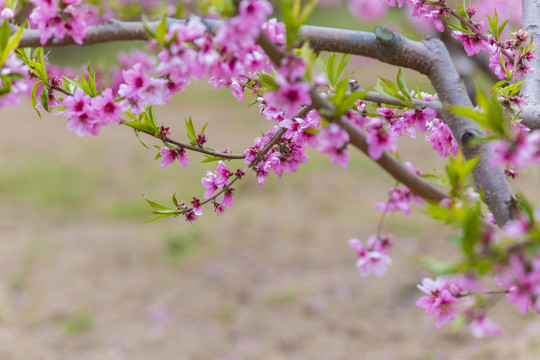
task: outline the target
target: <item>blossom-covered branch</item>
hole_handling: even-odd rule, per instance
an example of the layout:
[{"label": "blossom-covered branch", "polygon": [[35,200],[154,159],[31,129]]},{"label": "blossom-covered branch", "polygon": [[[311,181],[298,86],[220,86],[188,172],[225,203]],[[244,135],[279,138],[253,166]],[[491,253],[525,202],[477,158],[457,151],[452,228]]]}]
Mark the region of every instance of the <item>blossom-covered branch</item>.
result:
[{"label": "blossom-covered branch", "polygon": [[[441,102],[454,106],[473,106],[461,79],[453,64],[449,54],[443,43],[437,39],[427,39],[421,42],[412,41],[383,28],[377,28],[374,34],[338,29],[329,29],[312,26],[304,26],[300,32],[303,37],[315,50],[335,51],[372,57],[389,64],[411,68],[428,76],[435,88]],[[457,116],[443,110],[442,117],[451,129],[454,136],[459,143],[465,158],[471,159],[480,155],[480,159],[474,171],[474,175],[477,186],[482,188],[486,202],[493,213],[498,224],[502,225],[518,216],[518,212],[511,189],[502,170],[490,164],[491,152],[486,145],[469,146],[474,138],[482,138],[485,134],[478,125],[469,120]]]},{"label": "blossom-covered branch", "polygon": [[[445,194],[415,174],[410,171],[400,162],[387,152],[385,150],[379,159],[374,161],[395,178],[411,189],[415,193],[419,195],[425,199],[438,202],[447,197]],[[335,123],[345,130],[349,135],[350,143],[366,154],[368,154],[368,144],[364,135],[360,130],[338,116],[326,116],[327,119]],[[265,34],[261,34],[258,43],[267,54],[275,65],[279,66],[284,56],[280,50],[272,43]],[[315,88],[311,88],[310,95],[313,107],[317,110],[332,114],[335,110],[331,103],[320,95]]]},{"label": "blossom-covered branch", "polygon": [[[428,76],[434,85],[441,102],[455,106],[472,106],[471,101],[443,43],[437,39],[429,39],[419,42],[410,40],[383,28],[376,28],[375,33],[303,25],[298,33],[316,51],[328,51],[368,56],[390,64],[410,68]],[[473,122],[443,111],[443,118],[450,127],[461,148],[465,158],[469,159],[480,156],[480,160],[474,171],[474,176],[478,187],[482,188],[485,200],[500,226],[519,216],[511,188],[507,182],[504,171],[490,164],[491,153],[486,145],[470,146],[471,140],[484,136],[484,132]],[[144,40],[148,37],[143,23],[111,20],[105,24],[88,27],[84,45],[119,40]],[[40,45],[39,33],[34,30],[25,30],[19,46],[23,47]],[[67,37],[60,41],[50,40],[46,45],[59,46],[73,44],[73,40]],[[204,22],[211,28],[215,21]],[[157,26],[157,22],[147,24],[151,27]]]},{"label": "blossom-covered branch", "polygon": [[[384,104],[396,106],[407,106],[403,102],[399,100],[373,91],[370,91],[365,93],[362,99],[365,101],[367,101],[379,104]],[[430,108],[437,112],[438,114],[442,114],[443,109],[441,104],[438,100],[429,101],[417,99],[412,99],[415,106],[422,109],[426,108]],[[362,91],[362,89],[355,80],[349,82],[352,91]]]}]

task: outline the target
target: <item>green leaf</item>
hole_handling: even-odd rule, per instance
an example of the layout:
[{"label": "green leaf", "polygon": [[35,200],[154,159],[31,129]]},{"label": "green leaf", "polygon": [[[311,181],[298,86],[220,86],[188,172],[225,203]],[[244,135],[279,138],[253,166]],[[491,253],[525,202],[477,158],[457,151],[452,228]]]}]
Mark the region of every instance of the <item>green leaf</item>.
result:
[{"label": "green leaf", "polygon": [[535,223],[534,214],[534,208],[531,203],[527,200],[523,194],[519,194],[517,197],[518,200],[521,208],[524,211],[528,218],[530,224],[534,224]]},{"label": "green leaf", "polygon": [[36,96],[37,88],[39,84],[42,84],[42,81],[37,81],[33,86],[31,90],[31,95],[30,100],[32,108],[36,111],[39,117],[41,118],[41,115],[36,106],[37,104]]},{"label": "green leaf", "polygon": [[159,214],[153,218],[149,220],[144,221],[144,223],[148,223],[151,222],[165,218],[169,217],[170,216],[176,216],[179,214],[175,214],[169,213],[171,214]]},{"label": "green leaf", "polygon": [[48,88],[45,86],[44,85],[42,93],[40,97],[40,100],[43,107],[48,113],[49,111],[49,95]]},{"label": "green leaf", "polygon": [[5,75],[0,75],[0,83],[4,84],[3,85],[0,89],[0,96],[4,95],[11,92],[12,84],[11,78],[9,76]]},{"label": "green leaf", "polygon": [[[3,49],[0,58],[0,67],[2,67],[10,53],[17,48],[18,45],[23,33],[24,27],[21,26],[14,35],[8,38],[7,44],[3,44],[3,35],[0,35],[2,38],[0,41],[0,49]],[[2,28],[8,22],[4,21]],[[0,34],[5,30],[0,29]],[[10,32],[9,26],[8,29]]]},{"label": "green leaf", "polygon": [[149,150],[149,148],[145,141],[141,138],[138,131],[134,127],[134,132],[139,141],[145,148]]},{"label": "green leaf", "polygon": [[450,112],[456,115],[473,120],[477,122],[482,125],[487,123],[487,114],[483,112],[481,112],[471,107],[459,106],[451,106],[447,108]]},{"label": "green leaf", "polygon": [[185,119],[186,125],[187,135],[192,144],[196,144],[195,138],[196,140],[196,134],[192,121],[191,116],[189,116],[189,120],[187,119]]},{"label": "green leaf", "polygon": [[164,43],[167,32],[167,23],[166,25],[167,17],[163,16],[160,21],[156,28],[156,40],[159,44]]},{"label": "green leaf", "polygon": [[122,124],[133,128],[151,135],[155,134],[154,133],[153,129],[147,124],[142,122],[136,121],[132,122],[123,122]]},{"label": "green leaf", "polygon": [[499,27],[497,31],[497,38],[500,38],[501,35],[509,21],[510,20],[505,20]]},{"label": "green leaf", "polygon": [[157,136],[159,133],[159,129],[153,113],[152,107],[150,106],[149,106],[146,112],[142,113],[142,119],[144,120],[144,124],[146,124],[151,131],[150,130],[150,135],[158,137]]},{"label": "green leaf", "polygon": [[454,273],[459,267],[458,263],[448,261],[443,259],[426,256],[422,256],[420,259],[420,263],[422,267],[423,267],[435,275],[445,275]]},{"label": "green leaf", "polygon": [[0,54],[0,61],[0,67],[3,66],[5,60],[9,54],[10,50],[8,50],[8,43],[10,38],[11,32],[7,19],[6,21],[5,19],[0,27],[0,51],[2,51]]},{"label": "green leaf", "polygon": [[151,39],[156,39],[157,37],[156,29],[155,31],[149,24],[147,16],[144,14],[142,14],[142,20],[143,26],[147,33]]},{"label": "green leaf", "polygon": [[224,158],[216,156],[206,156],[205,155],[206,159],[201,161],[201,163],[208,163],[218,161],[224,160]]},{"label": "green leaf", "polygon": [[206,122],[202,128],[200,132],[201,135],[204,135],[204,133],[208,124],[208,122]]},{"label": "green leaf", "polygon": [[172,201],[174,205],[178,208],[179,206],[179,204],[176,197],[176,196],[175,192],[172,197]]},{"label": "green leaf", "polygon": [[277,84],[274,77],[270,75],[264,73],[259,76],[259,81],[267,90],[271,91],[275,91],[279,90],[280,86]]},{"label": "green leaf", "polygon": [[472,172],[476,166],[480,159],[480,155],[476,157],[468,160],[461,164],[460,169],[459,168],[460,173],[461,181],[464,181],[468,175],[472,173]]},{"label": "green leaf", "polygon": [[160,204],[146,198],[144,198],[147,203],[151,206],[153,210],[158,211],[164,211],[177,210],[161,204]]},{"label": "green leaf", "polygon": [[450,184],[447,179],[442,179],[442,178],[432,174],[424,174],[423,173],[422,178],[433,183],[445,186],[450,187]]},{"label": "green leaf", "polygon": [[326,65],[326,72],[330,85],[335,88],[336,83],[335,70],[334,72],[335,66],[334,68],[335,53],[333,53],[327,58]]},{"label": "green leaf", "polygon": [[356,91],[347,96],[342,102],[338,111],[341,115],[342,114],[346,113],[349,109],[351,109],[356,102],[357,101],[363,99],[368,92],[368,91],[364,90],[362,91]]},{"label": "green leaf", "polygon": [[461,244],[463,252],[470,258],[474,258],[474,248],[476,244],[480,238],[481,212],[479,202],[476,205],[467,209],[464,213],[464,217],[462,220],[462,229]]},{"label": "green leaf", "polygon": [[353,56],[349,54],[343,54],[339,63],[337,67],[336,74],[336,75],[339,79],[343,73],[345,69],[349,63]]},{"label": "green leaf", "polygon": [[406,84],[401,68],[399,68],[397,78],[397,83],[402,95],[403,96],[407,99],[406,104],[410,107],[414,107],[414,103],[410,95],[410,92]]}]

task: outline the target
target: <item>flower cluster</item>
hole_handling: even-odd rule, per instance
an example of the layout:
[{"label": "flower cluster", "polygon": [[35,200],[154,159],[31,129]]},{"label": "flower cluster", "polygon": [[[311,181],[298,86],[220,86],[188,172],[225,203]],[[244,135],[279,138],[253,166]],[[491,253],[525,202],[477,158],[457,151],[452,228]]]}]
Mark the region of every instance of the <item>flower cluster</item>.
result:
[{"label": "flower cluster", "polygon": [[393,244],[392,240],[388,237],[383,237],[377,234],[373,234],[368,239],[365,246],[357,239],[350,239],[349,244],[352,249],[356,251],[358,258],[356,265],[361,276],[369,276],[372,272],[377,276],[382,276],[388,271],[387,267],[392,264],[392,260],[388,254],[389,251]]},{"label": "flower cluster", "polygon": [[515,304],[520,312],[524,314],[528,312],[529,308],[533,309],[535,312],[540,313],[540,257],[536,256],[533,260],[529,262],[524,254],[520,255],[516,254],[511,254],[509,261],[509,266],[501,269],[495,277],[495,283],[507,292],[507,300],[511,303]]},{"label": "flower cluster", "polygon": [[62,114],[63,117],[70,120],[67,125],[68,130],[75,132],[78,136],[91,135],[96,136],[99,134],[101,127],[113,123],[117,123],[121,122],[120,114],[126,111],[128,105],[126,101],[122,100],[118,101],[113,94],[111,89],[104,89],[101,94],[92,98],[79,88],[77,88],[72,96],[66,96],[63,100],[62,105],[66,107]]},{"label": "flower cluster", "polygon": [[530,133],[514,129],[512,139],[496,141],[490,144],[490,147],[494,154],[490,159],[491,164],[495,166],[503,166],[510,165],[516,170],[526,170],[530,165],[540,163],[540,131],[536,130]]},{"label": "flower cluster", "polygon": [[[308,125],[300,126],[296,126],[296,131],[291,130],[293,127],[292,123],[297,120],[290,120],[291,124],[288,132],[280,137],[276,144],[265,153],[253,167],[253,169],[257,175],[259,187],[264,185],[266,178],[272,171],[281,179],[283,172],[290,174],[297,171],[300,164],[307,163],[308,157],[305,152],[307,143],[302,127],[309,126],[310,121],[318,121],[316,120],[307,120]],[[274,136],[279,129],[276,125],[274,129],[266,133],[263,137],[259,137],[255,139],[255,145],[244,151],[245,159],[245,163],[251,164],[261,153],[261,152]],[[298,119],[305,125],[306,121]]]},{"label": "flower cluster", "polygon": [[428,131],[431,133],[425,139],[430,142],[431,147],[436,151],[437,151],[440,157],[445,158],[449,155],[457,156],[459,149],[458,143],[447,124],[438,119],[434,119],[432,123],[428,127]]},{"label": "flower cluster", "polygon": [[423,278],[422,285],[418,285],[419,290],[427,294],[416,301],[416,305],[426,309],[426,315],[435,315],[436,317],[435,326],[438,328],[453,321],[463,309],[462,296],[463,289],[455,282],[447,278],[440,277],[435,280],[428,278]]},{"label": "flower cluster", "polygon": [[318,137],[319,145],[318,151],[321,153],[325,153],[330,155],[330,160],[335,164],[340,166],[345,170],[347,169],[349,162],[349,154],[345,147],[349,141],[349,134],[337,124],[331,123],[321,129]]},{"label": "flower cluster", "polygon": [[[386,150],[391,151],[397,151],[397,141],[399,137],[406,135],[412,138],[416,138],[416,130],[423,132],[429,131],[430,135],[426,136],[426,140],[429,141],[433,149],[437,151],[441,157],[446,157],[449,155],[456,155],[459,150],[457,142],[448,126],[437,117],[436,111],[430,108],[420,108],[408,109],[399,114],[398,109],[383,107],[376,108],[376,116],[371,115],[368,117],[347,115],[351,123],[366,131],[366,140],[368,144],[368,153],[372,159],[378,160]],[[421,95],[425,101],[431,101],[436,99],[436,96],[432,96],[421,92]],[[359,105],[358,111],[361,113],[365,111],[366,105],[363,103]]]},{"label": "flower cluster", "polygon": [[408,215],[410,214],[411,208],[410,206],[411,202],[420,207],[425,204],[424,200],[419,196],[410,191],[408,187],[405,186],[399,189],[395,188],[390,189],[389,200],[386,202],[381,202],[376,205],[376,209],[384,212],[403,211]]},{"label": "flower cluster", "polygon": [[[207,189],[203,197],[207,199],[211,198],[218,189],[225,189],[221,203],[223,205],[230,207],[232,206],[233,200],[232,192],[235,189],[228,186],[231,184],[230,177],[234,175],[231,171],[229,171],[224,163],[220,161],[216,169],[215,173],[208,171],[206,173],[207,176],[201,180],[202,185]],[[219,211],[222,212],[223,210]]]},{"label": "flower cluster", "polygon": [[278,75],[275,80],[278,89],[274,91],[268,91],[263,94],[265,102],[270,106],[284,113],[285,117],[292,117],[302,106],[311,105],[310,90],[310,85],[303,80],[305,73],[305,65],[302,59],[294,56],[288,56],[283,59],[281,66],[278,69]]},{"label": "flower cluster", "polygon": [[10,53],[0,70],[0,109],[4,107],[14,106],[18,104],[20,95],[27,93],[29,89],[29,81],[25,79],[24,75],[28,73],[28,67],[19,60],[14,53]]},{"label": "flower cluster", "polygon": [[86,35],[87,24],[85,18],[86,10],[76,6],[80,4],[83,0],[29,0],[35,6],[29,16],[30,24],[35,28],[39,29],[40,33],[40,41],[42,45],[46,44],[49,39],[53,36],[60,40],[64,39],[66,35],[72,37],[75,42],[81,45]]}]

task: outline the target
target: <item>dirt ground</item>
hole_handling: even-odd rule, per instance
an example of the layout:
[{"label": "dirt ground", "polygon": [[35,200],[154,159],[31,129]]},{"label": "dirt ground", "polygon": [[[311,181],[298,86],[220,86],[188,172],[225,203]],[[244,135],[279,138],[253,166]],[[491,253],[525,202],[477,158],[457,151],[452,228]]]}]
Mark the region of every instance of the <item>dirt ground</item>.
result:
[{"label": "dirt ground", "polygon": [[[457,331],[447,327],[438,330],[414,303],[420,294],[415,285],[428,273],[419,266],[420,255],[458,256],[445,241],[451,230],[429,220],[419,211],[410,216],[390,215],[384,223],[385,232],[395,234],[394,263],[386,276],[361,278],[354,267],[355,255],[346,243],[351,236],[363,240],[374,232],[380,217],[373,204],[384,199],[393,181],[362,155],[352,150],[350,172],[331,165],[327,157],[313,153],[311,163],[302,167],[297,175],[271,180],[261,189],[250,176],[237,187],[234,207],[219,217],[210,211],[194,226],[179,218],[143,224],[151,215],[141,195],[166,204],[173,192],[185,199],[204,193],[200,181],[206,167],[196,164],[203,158],[191,155],[193,166],[160,168],[154,158],[156,151],[145,150],[127,128],[110,126],[98,138],[79,138],[66,130],[63,119],[46,115],[40,120],[29,106],[2,110],[0,140],[0,360],[54,359],[85,360],[162,359],[214,359],[233,360],[256,359],[454,359],[540,359],[540,321],[536,315],[521,317],[503,300],[492,309],[491,317],[503,327],[505,334],[501,339],[474,340],[465,327]],[[256,108],[246,114],[243,105],[217,95],[210,106],[194,93],[157,112],[160,120],[173,127],[173,136],[183,139],[182,118],[191,114],[197,127],[210,120],[208,132],[212,146],[240,151],[270,125],[256,116]],[[425,170],[430,170],[425,144],[411,146],[402,154]]]}]

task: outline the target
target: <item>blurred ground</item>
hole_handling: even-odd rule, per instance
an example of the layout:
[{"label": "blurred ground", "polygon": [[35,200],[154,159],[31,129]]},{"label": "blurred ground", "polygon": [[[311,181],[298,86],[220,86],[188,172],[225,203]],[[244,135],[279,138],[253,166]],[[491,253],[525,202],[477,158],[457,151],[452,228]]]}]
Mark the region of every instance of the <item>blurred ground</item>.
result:
[{"label": "blurred ground", "polygon": [[[251,176],[241,182],[235,194],[235,205],[222,216],[215,216],[208,208],[200,221],[192,226],[181,218],[142,223],[152,216],[141,195],[166,204],[174,191],[180,200],[204,193],[200,180],[207,168],[196,163],[204,158],[191,154],[192,166],[160,168],[154,157],[156,152],[143,149],[129,129],[110,125],[98,138],[79,138],[65,129],[65,120],[50,115],[39,119],[29,106],[1,110],[0,121],[0,251],[0,360],[55,359],[83,360],[202,359],[242,360],[247,359],[406,359],[540,359],[540,322],[537,316],[522,317],[503,301],[495,306],[490,316],[505,329],[503,339],[473,340],[466,327],[456,331],[446,327],[438,330],[414,303],[420,294],[416,286],[427,273],[418,265],[421,253],[452,258],[458,254],[444,242],[451,232],[417,211],[409,217],[391,213],[385,221],[384,232],[395,234],[394,263],[385,277],[359,277],[354,266],[355,254],[346,243],[351,236],[364,240],[375,231],[380,217],[373,204],[386,199],[386,192],[395,182],[353,149],[348,173],[330,164],[328,158],[312,152],[311,161],[295,175],[279,180],[272,177],[262,189]],[[198,128],[208,120],[209,145],[219,149],[227,146],[241,152],[270,124],[223,93],[215,94],[208,85],[200,84],[179,98],[174,104],[157,110],[158,120],[172,127],[173,137],[184,138],[183,117],[191,115]],[[427,172],[438,157],[423,143],[410,143],[401,155]],[[531,172],[524,184],[538,184],[538,172]],[[365,73],[363,80],[373,84],[373,72]],[[395,68],[388,77],[395,78]]]}]

